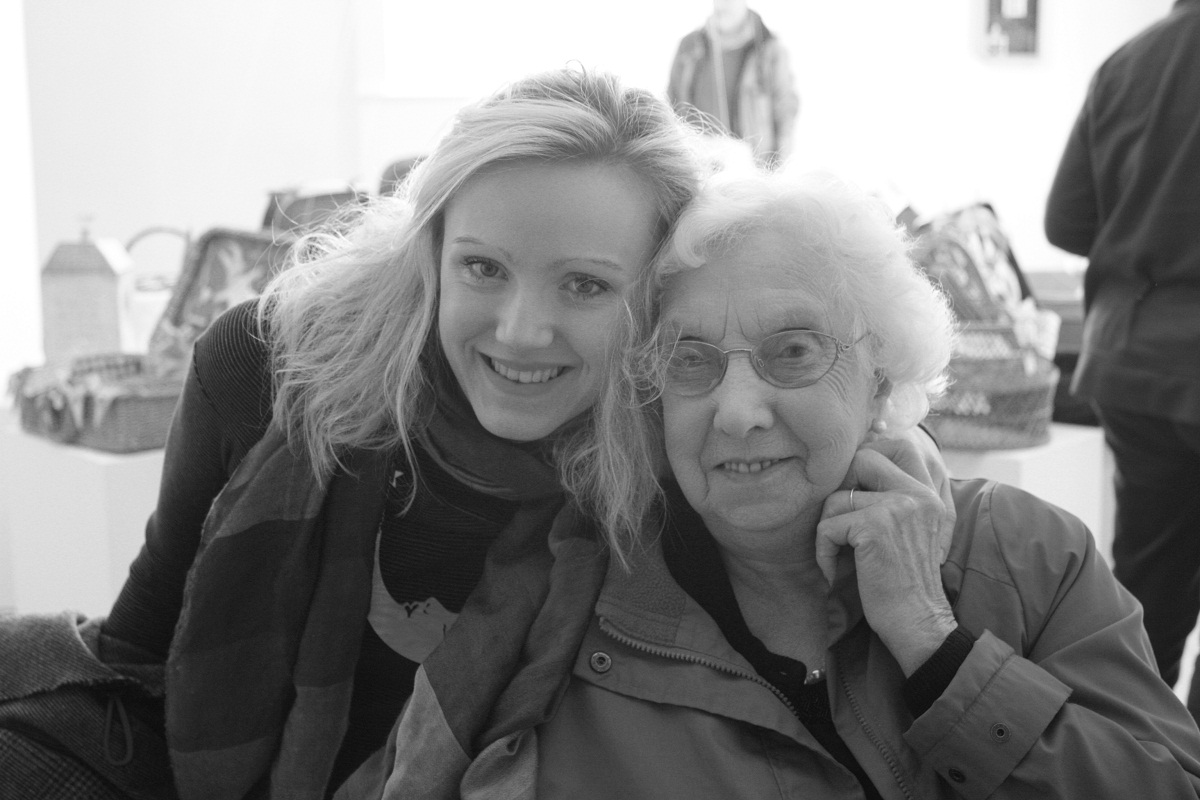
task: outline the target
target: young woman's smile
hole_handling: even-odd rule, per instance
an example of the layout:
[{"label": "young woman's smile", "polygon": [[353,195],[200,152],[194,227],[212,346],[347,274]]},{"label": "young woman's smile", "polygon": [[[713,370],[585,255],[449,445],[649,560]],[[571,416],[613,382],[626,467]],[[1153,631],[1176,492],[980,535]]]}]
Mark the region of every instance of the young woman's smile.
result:
[{"label": "young woman's smile", "polygon": [[568,367],[554,366],[542,368],[532,365],[513,363],[507,363],[499,359],[484,357],[488,364],[496,373],[509,380],[524,384],[542,384],[559,377]]},{"label": "young woman's smile", "polygon": [[543,438],[590,408],[598,395],[608,337],[625,311],[623,295],[649,261],[654,248],[657,214],[645,184],[626,168],[584,163],[519,162],[488,170],[470,180],[447,206],[440,272],[439,334],[446,358],[481,424],[494,435],[523,442]]}]

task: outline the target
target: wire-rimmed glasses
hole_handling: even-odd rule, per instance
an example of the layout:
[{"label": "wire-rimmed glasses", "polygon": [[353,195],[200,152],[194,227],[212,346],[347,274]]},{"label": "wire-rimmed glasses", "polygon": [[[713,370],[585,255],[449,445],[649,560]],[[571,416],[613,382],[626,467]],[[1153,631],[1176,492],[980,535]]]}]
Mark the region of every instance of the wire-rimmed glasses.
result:
[{"label": "wire-rimmed glasses", "polygon": [[726,371],[730,353],[746,352],[757,375],[771,385],[787,389],[802,388],[818,382],[834,367],[840,355],[862,341],[866,334],[847,344],[831,335],[809,330],[786,330],[767,336],[752,348],[736,348],[725,350],[705,342],[690,340],[677,340],[669,351],[665,373],[667,391],[684,396],[696,396],[708,393],[721,383]]}]

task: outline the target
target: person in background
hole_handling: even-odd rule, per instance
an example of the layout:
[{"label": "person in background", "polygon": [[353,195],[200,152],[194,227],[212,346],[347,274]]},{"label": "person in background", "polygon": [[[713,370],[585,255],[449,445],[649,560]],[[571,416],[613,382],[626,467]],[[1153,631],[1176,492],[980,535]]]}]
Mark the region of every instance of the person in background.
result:
[{"label": "person in background", "polygon": [[[1096,71],[1059,163],[1045,208],[1045,232],[1052,245],[1089,258],[1084,278],[1085,331],[1071,391],[1092,403],[1114,456],[1116,514],[1113,546],[1114,574],[1144,606],[1145,623],[1162,676],[1172,686],[1178,679],[1185,643],[1200,614],[1200,388],[1200,0],[1177,0],[1168,15],[1120,47]],[[1187,705],[1200,719],[1200,668],[1194,672]]]},{"label": "person in background", "polygon": [[681,40],[673,60],[667,94],[674,107],[685,116],[698,110],[708,123],[748,143],[759,163],[771,163],[785,159],[791,151],[794,125],[799,109],[799,101],[786,49],[778,37],[767,28],[759,15],[748,7],[746,0],[714,0],[712,14],[704,26],[690,33]]},{"label": "person in background", "polygon": [[[596,600],[576,588],[595,579],[591,565],[579,561],[550,584],[557,614],[524,638],[523,664],[495,703],[483,711],[491,743],[472,758],[454,744],[461,714],[419,691],[397,730],[396,771],[386,797],[705,798],[1090,798],[1178,800],[1200,794],[1200,731],[1173,691],[1157,675],[1136,600],[1115,580],[1079,519],[1021,490],[986,480],[951,481],[957,519],[949,541],[939,534],[940,500],[923,482],[908,443],[880,440],[919,421],[944,384],[954,328],[947,302],[908,257],[907,243],[883,204],[828,176],[798,178],[778,173],[718,176],[684,213],[652,274],[662,289],[632,295],[660,299],[634,309],[636,347],[624,385],[644,400],[598,422],[598,446],[619,451],[646,441],[659,443],[670,472],[639,540],[612,541],[613,557]],[[569,547],[570,519],[559,518],[550,547]],[[637,482],[656,487],[655,463],[639,463]],[[414,761],[410,751],[422,747],[443,757]],[[487,637],[472,651],[487,658]]]}]

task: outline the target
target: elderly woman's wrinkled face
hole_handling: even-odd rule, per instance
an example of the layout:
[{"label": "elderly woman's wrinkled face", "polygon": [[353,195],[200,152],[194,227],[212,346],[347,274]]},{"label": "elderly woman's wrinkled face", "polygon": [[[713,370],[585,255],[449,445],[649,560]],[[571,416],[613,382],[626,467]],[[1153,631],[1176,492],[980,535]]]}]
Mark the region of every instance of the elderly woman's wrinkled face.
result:
[{"label": "elderly woman's wrinkled face", "polygon": [[[672,470],[690,505],[697,510],[720,541],[723,533],[791,535],[799,522],[816,524],[824,499],[842,484],[852,457],[881,406],[876,382],[858,352],[861,345],[843,351],[830,371],[813,384],[799,388],[779,388],[758,375],[745,352],[729,354],[724,379],[708,392],[686,397],[672,391],[670,381],[663,396],[666,447]],[[687,270],[669,279],[664,297],[663,317],[682,339],[709,343],[723,349],[756,347],[764,338],[782,331],[805,329],[832,335],[845,343],[854,340],[847,320],[831,319],[826,305],[814,289],[824,277],[796,262],[798,249],[787,236],[765,229],[699,269]]]}]

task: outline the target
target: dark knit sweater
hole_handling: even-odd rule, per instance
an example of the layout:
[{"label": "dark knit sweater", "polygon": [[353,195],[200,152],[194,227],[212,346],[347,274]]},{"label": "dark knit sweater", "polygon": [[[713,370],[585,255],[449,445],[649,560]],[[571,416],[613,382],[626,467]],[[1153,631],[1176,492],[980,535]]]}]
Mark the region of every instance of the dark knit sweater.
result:
[{"label": "dark knit sweater", "polygon": [[[155,660],[165,661],[181,607],[185,580],[199,541],[202,524],[212,502],[242,458],[264,433],[270,419],[269,351],[257,335],[253,303],[245,303],[220,318],[196,344],[192,364],[168,441],[158,504],[147,525],[145,543],[104,626],[105,634],[138,646]],[[412,472],[398,462],[380,530],[378,563],[384,586],[399,607],[415,607],[433,598],[448,611],[457,614],[479,579],[488,546],[515,511],[516,504],[484,495],[463,486],[418,449],[419,490],[409,512],[401,514]],[[349,727],[329,785],[334,789],[373,751],[382,746],[398,713],[411,692],[416,665],[390,648],[364,619],[363,644],[355,675]]]}]

